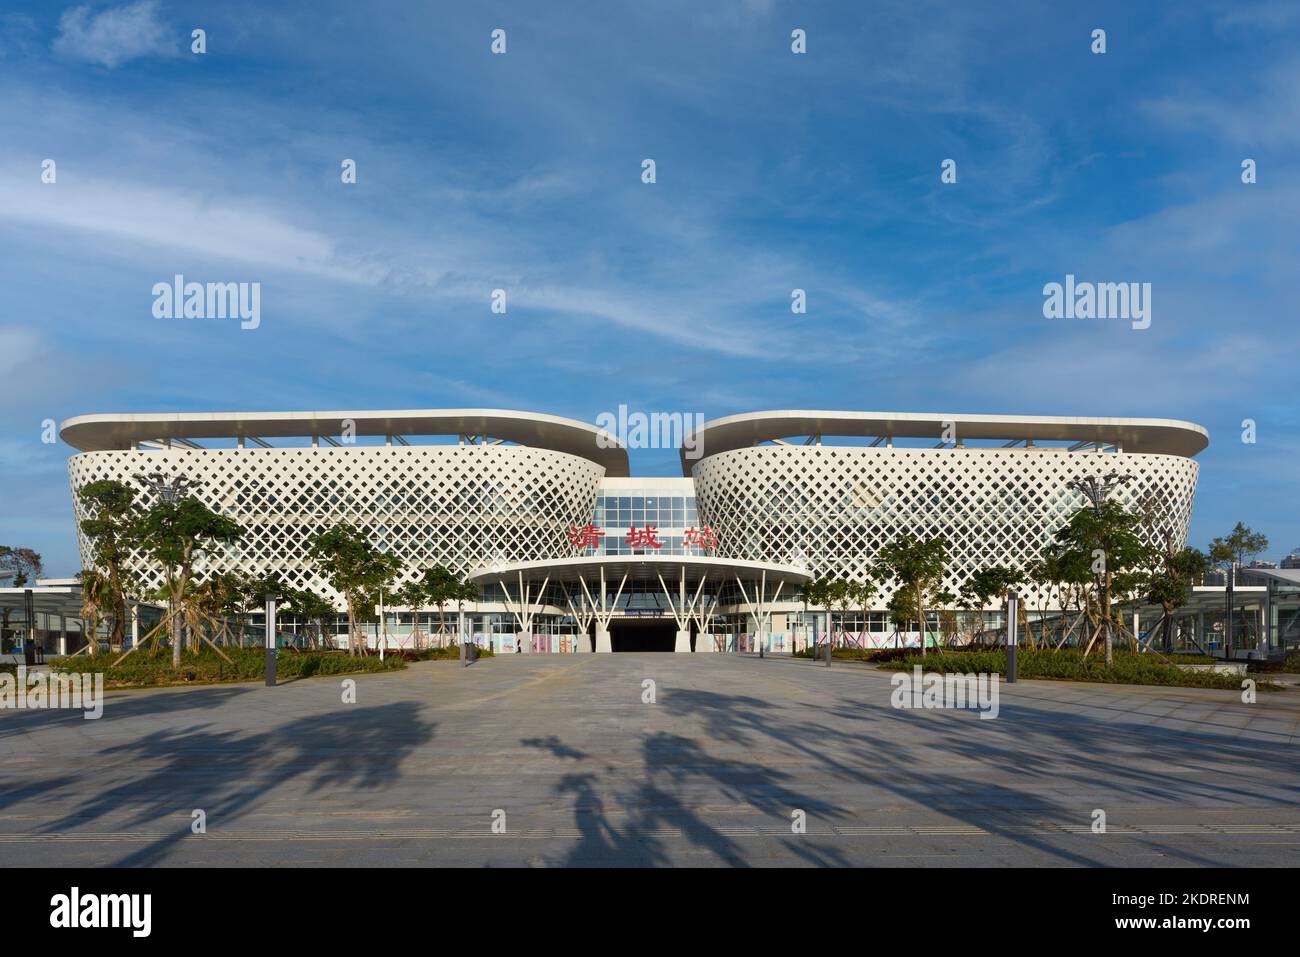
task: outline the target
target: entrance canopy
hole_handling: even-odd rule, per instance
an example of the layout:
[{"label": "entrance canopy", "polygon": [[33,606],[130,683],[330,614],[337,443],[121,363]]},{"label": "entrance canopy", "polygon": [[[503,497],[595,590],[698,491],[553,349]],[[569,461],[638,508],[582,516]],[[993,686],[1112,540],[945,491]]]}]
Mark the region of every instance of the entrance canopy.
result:
[{"label": "entrance canopy", "polygon": [[692,626],[699,634],[707,634],[717,612],[720,588],[734,583],[749,613],[755,617],[760,631],[768,625],[776,602],[793,600],[800,587],[812,577],[806,569],[785,565],[709,557],[635,555],[631,556],[590,556],[498,565],[469,574],[469,580],[481,586],[488,596],[499,590],[521,633],[530,633],[534,617],[545,607],[548,586],[562,586],[564,605],[584,633],[595,623],[597,651],[610,651],[609,628],[612,620],[627,613],[619,604],[629,582],[656,582],[666,601],[664,607],[677,624],[677,651],[689,651]]},{"label": "entrance canopy", "polygon": [[632,555],[628,556],[591,556],[497,565],[470,573],[469,580],[485,586],[498,582],[513,584],[521,573],[528,580],[548,579],[554,583],[599,579],[602,569],[608,579],[618,580],[626,574],[629,578],[654,580],[661,575],[668,581],[678,580],[684,571],[688,580],[694,581],[706,575],[713,579],[730,581],[735,578],[757,580],[765,574],[769,582],[786,581],[788,588],[806,583],[813,577],[807,570],[796,566],[701,556]]}]

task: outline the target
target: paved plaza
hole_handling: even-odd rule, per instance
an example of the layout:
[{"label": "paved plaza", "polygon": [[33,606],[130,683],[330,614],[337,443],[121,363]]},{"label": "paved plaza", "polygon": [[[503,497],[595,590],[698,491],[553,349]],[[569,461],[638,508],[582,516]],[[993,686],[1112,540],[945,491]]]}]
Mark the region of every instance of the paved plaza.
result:
[{"label": "paved plaza", "polygon": [[[1234,692],[1037,682],[1002,685],[999,718],[981,721],[975,711],[896,710],[890,706],[890,674],[861,665],[725,655],[500,656],[463,669],[453,662],[421,662],[400,673],[356,676],[356,704],[342,704],[339,677],[301,680],[270,689],[257,684],[108,692],[103,719],[84,721],[79,712],[0,711],[0,863],[43,865],[327,866],[334,865],[613,865],[1124,866],[1295,865],[1300,859],[1300,690],[1264,695],[1248,706]],[[806,833],[791,833],[794,811],[806,813]],[[1106,812],[1106,833],[1093,833],[1094,810]],[[196,809],[206,815],[206,833],[191,832]]]}]

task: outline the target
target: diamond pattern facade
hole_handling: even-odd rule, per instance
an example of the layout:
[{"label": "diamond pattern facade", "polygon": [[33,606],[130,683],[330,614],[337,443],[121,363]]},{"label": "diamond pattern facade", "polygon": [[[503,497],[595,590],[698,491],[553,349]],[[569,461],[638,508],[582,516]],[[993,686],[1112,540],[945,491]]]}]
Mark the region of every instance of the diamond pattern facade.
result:
[{"label": "diamond pattern facade", "polygon": [[[138,487],[132,476],[158,469],[169,475],[181,474],[202,483],[194,494],[212,509],[237,520],[246,531],[241,544],[204,557],[202,568],[251,574],[279,573],[288,585],[313,588],[329,598],[338,598],[316,575],[306,552],[310,536],[340,521],[352,522],[378,545],[408,562],[403,581],[417,576],[422,568],[441,563],[461,574],[486,565],[575,556],[567,531],[590,521],[604,469],[592,461],[567,453],[513,445],[471,445],[128,451],[97,451],[72,456],[68,465],[73,491],[95,480],[112,479]],[[139,560],[134,563],[148,588],[162,585],[162,572]],[[87,541],[80,539],[83,567],[91,567]]]},{"label": "diamond pattern facade", "polygon": [[[68,460],[73,491],[100,478],[135,484],[136,474],[160,471],[198,481],[197,498],[244,527],[244,541],[201,558],[200,569],[280,575],[286,583],[338,598],[317,576],[306,550],[312,534],[345,520],[406,563],[403,581],[440,562],[462,575],[488,567],[577,557],[570,530],[607,521],[615,502],[619,528],[658,522],[670,530],[685,522],[693,491],[697,522],[717,535],[712,557],[807,568],[808,572],[865,579],[880,548],[901,533],[944,538],[950,550],[946,588],[956,593],[972,573],[993,563],[1022,568],[1041,553],[1082,499],[1066,483],[1115,471],[1134,476],[1113,497],[1150,518],[1142,530],[1149,543],[1185,543],[1199,470],[1193,457],[1209,440],[1200,426],[1163,420],[1039,419],[1009,422],[969,418],[979,441],[1038,439],[1075,444],[930,448],[881,446],[884,435],[926,439],[941,422],[933,417],[863,413],[794,412],[758,413],[706,423],[700,437],[715,450],[691,465],[689,480],[628,479],[625,452],[581,454],[596,432],[582,423],[490,410],[420,410],[355,414],[378,436],[402,427],[459,430],[461,445],[380,445],[316,447],[321,423],[338,417],[311,413],[260,414],[253,420],[234,415],[84,417],[63,425],[85,450]],[[258,427],[273,429],[272,437],[313,436],[313,447],[189,448],[195,438],[250,436]],[[163,572],[137,555],[132,561],[146,588],[161,586]],[[811,444],[833,434],[877,436],[874,446]],[[779,434],[807,436],[809,444],[762,444]],[[513,430],[517,438],[487,439],[496,430]],[[878,610],[891,598],[888,589],[874,602]],[[83,564],[90,565],[88,544],[81,540]],[[1045,606],[1031,591],[1026,597],[1037,607]]]},{"label": "diamond pattern facade", "polygon": [[[1197,462],[1179,455],[1073,452],[1058,448],[1012,449],[984,448],[932,449],[765,445],[723,452],[702,459],[692,469],[700,518],[718,532],[718,557],[803,564],[815,575],[834,574],[864,580],[879,548],[901,533],[945,538],[950,552],[946,588],[955,593],[972,572],[995,563],[1019,568],[1038,556],[1082,499],[1065,485],[1067,481],[1114,471],[1134,474],[1134,481],[1111,496],[1131,508],[1143,504],[1156,519],[1144,533],[1155,544],[1169,532],[1179,548],[1186,542],[1198,472]],[[886,588],[875,602],[882,608],[891,594]]]}]

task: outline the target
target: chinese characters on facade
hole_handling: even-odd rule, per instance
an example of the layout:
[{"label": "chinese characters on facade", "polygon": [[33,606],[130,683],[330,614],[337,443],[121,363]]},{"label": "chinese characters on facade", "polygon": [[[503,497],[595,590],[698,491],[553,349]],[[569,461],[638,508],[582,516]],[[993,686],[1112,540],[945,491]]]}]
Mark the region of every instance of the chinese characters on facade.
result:
[{"label": "chinese characters on facade", "polygon": [[[641,527],[631,527],[621,540],[632,550],[658,550],[665,544],[659,540],[659,526],[647,524]],[[592,523],[581,527],[572,527],[566,532],[572,545],[581,552],[599,553],[601,546],[600,539],[606,535]],[[702,528],[692,527],[683,531],[682,546],[686,549],[694,548],[703,551],[713,551],[718,543],[716,532],[707,525]]]}]

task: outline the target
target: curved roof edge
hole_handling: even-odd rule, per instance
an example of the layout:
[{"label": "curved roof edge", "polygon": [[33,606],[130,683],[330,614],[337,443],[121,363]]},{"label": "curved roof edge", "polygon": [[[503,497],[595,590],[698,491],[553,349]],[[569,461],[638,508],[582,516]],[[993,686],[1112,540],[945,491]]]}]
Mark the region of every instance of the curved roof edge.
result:
[{"label": "curved roof edge", "polygon": [[[907,413],[806,410],[778,410],[734,415],[710,420],[685,438],[680,455],[684,474],[690,476],[693,465],[708,456],[777,439],[811,435],[901,438],[940,438],[951,423],[959,439],[1052,440],[1121,444],[1125,452],[1194,456],[1209,445],[1208,430],[1188,421],[1154,418],[1034,416],[939,413]],[[696,457],[687,459],[689,448],[699,450]]]},{"label": "curved roof edge", "polygon": [[802,582],[813,578],[807,569],[784,564],[701,556],[643,555],[594,555],[503,564],[470,572],[466,578],[480,583],[506,581],[522,572],[526,574],[548,576],[555,582],[574,581],[585,571],[598,572],[600,568],[617,569],[619,575],[635,566],[642,566],[649,574],[657,571],[666,575],[682,566],[699,570],[715,570],[725,574],[768,572],[769,576],[777,576],[776,580],[789,579]]},{"label": "curved roof edge", "polygon": [[580,421],[546,414],[494,409],[441,409],[425,410],[258,412],[197,412],[81,415],[66,419],[59,428],[62,440],[83,452],[130,449],[134,442],[162,439],[301,437],[315,435],[339,435],[345,419],[353,421],[356,435],[477,435],[574,455],[604,466],[607,476],[622,477],[630,475],[626,448],[612,433]]}]

